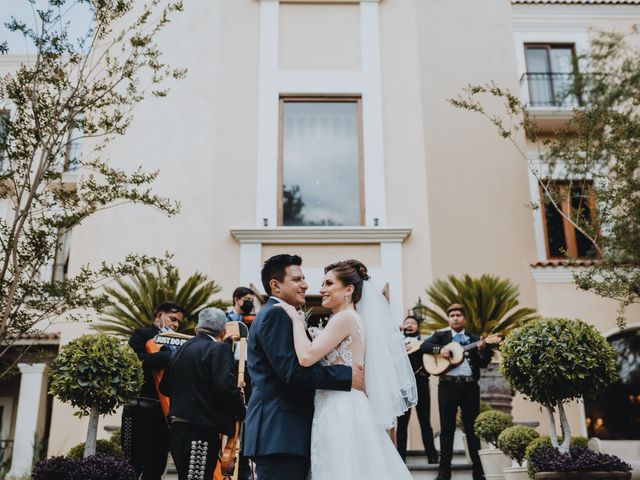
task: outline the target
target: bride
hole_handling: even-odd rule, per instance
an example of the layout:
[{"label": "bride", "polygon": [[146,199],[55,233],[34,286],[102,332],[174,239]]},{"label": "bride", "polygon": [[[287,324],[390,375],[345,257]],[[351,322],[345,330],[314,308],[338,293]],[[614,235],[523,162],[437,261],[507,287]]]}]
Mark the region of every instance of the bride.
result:
[{"label": "bride", "polygon": [[315,409],[312,426],[311,451],[311,480],[333,480],[338,479],[367,480],[379,478],[413,479],[395,448],[386,430],[395,426],[395,419],[418,402],[415,381],[401,338],[399,330],[391,315],[388,303],[369,278],[366,267],[360,261],[348,260],[327,265],[321,291],[323,307],[331,309],[333,314],[323,330],[312,332],[312,341],[307,335],[304,313],[288,305],[280,304],[292,318],[295,350],[301,366],[310,366],[320,361],[324,365],[344,364],[350,366],[356,364],[364,364],[367,394],[357,390],[345,391],[316,390]]}]

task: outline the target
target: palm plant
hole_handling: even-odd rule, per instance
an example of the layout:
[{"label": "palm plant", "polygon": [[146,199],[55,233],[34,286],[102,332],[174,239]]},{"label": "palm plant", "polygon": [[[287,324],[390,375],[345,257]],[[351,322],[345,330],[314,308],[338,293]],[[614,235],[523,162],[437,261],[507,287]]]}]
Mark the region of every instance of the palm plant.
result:
[{"label": "palm plant", "polygon": [[454,303],[462,304],[466,311],[466,331],[480,335],[495,333],[507,334],[512,330],[537,317],[536,309],[519,307],[519,288],[508,279],[502,279],[496,276],[485,274],[476,279],[466,274],[461,277],[449,275],[446,280],[437,280],[426,290],[430,300],[440,311],[421,304],[415,307],[425,318],[423,328],[427,331],[434,331],[448,326],[446,311],[449,306]]},{"label": "palm plant", "polygon": [[158,267],[155,272],[146,270],[129,277],[117,279],[115,287],[106,287],[105,290],[110,299],[110,304],[104,311],[99,323],[93,327],[98,331],[128,338],[136,328],[149,325],[154,319],[153,313],[156,306],[166,301],[175,301],[186,310],[185,321],[181,322],[179,331],[185,333],[192,333],[197,315],[203,308],[212,307],[224,308],[228,305],[220,300],[212,300],[213,295],[221,291],[221,287],[202,273],[197,272],[186,279],[184,283],[180,286],[180,276],[178,270],[174,268],[167,269]]}]

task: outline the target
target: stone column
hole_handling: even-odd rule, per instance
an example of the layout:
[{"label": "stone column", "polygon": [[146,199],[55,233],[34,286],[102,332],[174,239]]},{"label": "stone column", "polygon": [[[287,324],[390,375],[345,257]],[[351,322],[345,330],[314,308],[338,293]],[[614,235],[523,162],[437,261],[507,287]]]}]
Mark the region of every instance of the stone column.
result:
[{"label": "stone column", "polygon": [[6,479],[17,479],[27,476],[31,473],[33,458],[41,407],[44,381],[44,374],[48,365],[44,363],[31,364],[19,363],[18,367],[21,373],[21,378],[12,457],[11,467]]}]

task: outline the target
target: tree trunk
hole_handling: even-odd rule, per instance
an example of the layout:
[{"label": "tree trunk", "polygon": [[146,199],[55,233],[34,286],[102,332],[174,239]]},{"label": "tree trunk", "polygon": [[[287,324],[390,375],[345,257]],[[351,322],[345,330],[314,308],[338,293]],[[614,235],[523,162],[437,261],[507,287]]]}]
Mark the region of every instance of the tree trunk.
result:
[{"label": "tree trunk", "polygon": [[550,434],[550,438],[553,448],[559,448],[556,428],[556,424],[554,416],[554,411],[553,407],[549,405],[545,405],[549,416],[550,428],[549,427]]},{"label": "tree trunk", "polygon": [[84,458],[89,457],[87,456],[95,455],[96,451],[96,442],[98,425],[99,415],[98,406],[94,404],[91,409],[88,428],[85,445],[84,454]]},{"label": "tree trunk", "polygon": [[561,453],[569,453],[571,438],[571,432],[569,423],[565,411],[563,407],[563,404],[560,400],[558,403],[558,408],[561,425],[563,438],[563,442],[559,449]]}]

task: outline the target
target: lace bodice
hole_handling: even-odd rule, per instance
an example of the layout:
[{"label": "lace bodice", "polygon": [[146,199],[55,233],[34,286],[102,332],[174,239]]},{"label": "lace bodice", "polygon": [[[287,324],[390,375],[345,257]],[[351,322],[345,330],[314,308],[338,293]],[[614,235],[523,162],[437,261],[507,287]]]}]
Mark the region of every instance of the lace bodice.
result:
[{"label": "lace bodice", "polygon": [[[350,366],[353,366],[353,353],[352,351],[353,337],[349,335],[341,341],[339,345],[325,356],[319,363],[324,366],[339,364]],[[347,310],[353,315],[361,344],[364,345],[365,337],[361,318],[354,310]],[[313,326],[309,331],[313,339],[319,334],[321,330]]]}]

